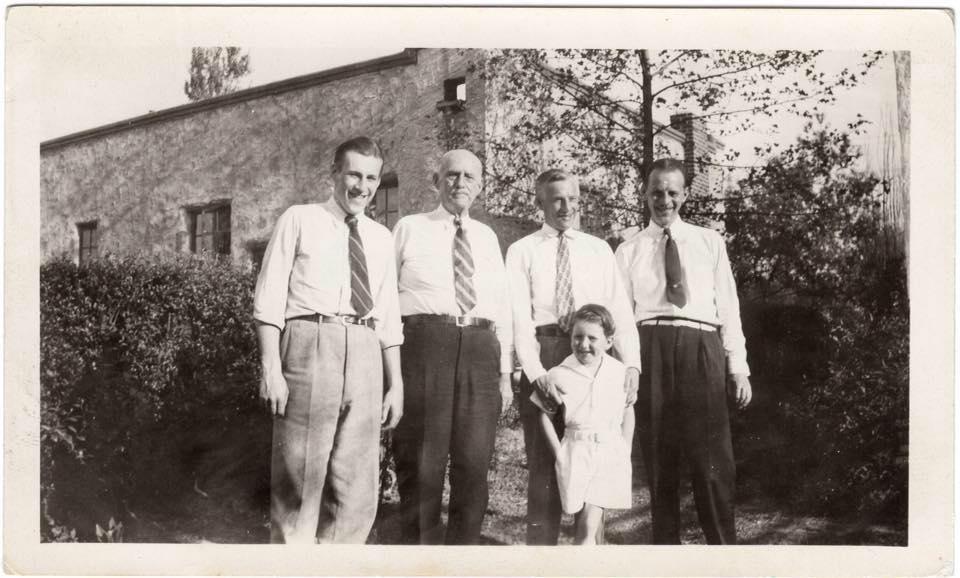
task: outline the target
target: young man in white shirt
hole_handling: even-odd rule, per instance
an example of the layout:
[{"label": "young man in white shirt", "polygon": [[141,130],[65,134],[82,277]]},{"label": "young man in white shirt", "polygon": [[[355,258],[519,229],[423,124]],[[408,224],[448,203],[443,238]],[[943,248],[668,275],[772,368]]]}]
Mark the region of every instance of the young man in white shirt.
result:
[{"label": "young man in white shirt", "polygon": [[[636,397],[640,366],[639,341],[631,310],[613,252],[605,241],[577,230],[580,194],[578,179],[567,171],[552,169],[541,174],[536,181],[536,202],[543,211],[545,223],[540,230],[517,241],[509,247],[506,260],[513,311],[515,346],[522,369],[519,406],[523,426],[528,467],[527,545],[554,545],[558,542],[561,507],[552,455],[539,425],[539,410],[529,399],[535,387],[545,403],[559,405],[561,399],[547,371],[571,355],[568,321],[578,307],[590,303],[603,304],[613,315],[617,329],[614,339],[615,353],[627,367],[625,388],[631,404]],[[563,423],[559,415],[554,425],[562,432]]]},{"label": "young man in white shirt", "polygon": [[266,250],[254,297],[254,314],[261,353],[261,396],[274,416],[271,486],[271,541],[282,543],[365,543],[374,521],[378,504],[380,427],[394,428],[402,415],[403,391],[398,350],[402,340],[391,232],[362,214],[378,188],[383,157],[378,144],[363,136],[346,141],[336,149],[332,171],[334,192],[326,203],[292,206],[281,215]]},{"label": "young man in white shirt", "polygon": [[687,195],[683,163],[673,159],[660,159],[653,164],[645,184],[645,197],[651,213],[651,224],[616,250],[617,260],[624,273],[640,336],[643,372],[637,404],[637,422],[650,489],[654,544],[679,544],[679,486],[680,456],[685,456],[691,467],[695,500],[701,526],[709,544],[735,544],[733,498],[735,470],[727,405],[726,377],[729,372],[737,406],[745,408],[752,396],[735,284],[723,239],[717,232],[683,222],[678,213]]},{"label": "young man in white shirt", "polygon": [[[438,207],[429,213],[406,216],[397,223],[394,233],[404,342],[401,350],[405,388],[404,418],[393,437],[401,503],[402,541],[417,544],[477,544],[488,500],[487,475],[494,445],[498,417],[511,402],[512,330],[506,276],[497,236],[489,227],[469,217],[469,209],[482,187],[482,163],[466,149],[444,153],[433,179],[440,196]],[[450,497],[446,533],[441,524],[441,503],[448,456],[450,464]]]}]

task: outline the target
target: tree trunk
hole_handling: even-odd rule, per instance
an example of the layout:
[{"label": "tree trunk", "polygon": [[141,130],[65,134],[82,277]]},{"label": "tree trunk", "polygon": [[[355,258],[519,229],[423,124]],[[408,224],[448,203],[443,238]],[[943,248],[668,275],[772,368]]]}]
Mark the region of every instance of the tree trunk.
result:
[{"label": "tree trunk", "polygon": [[910,167],[909,163],[910,155],[910,82],[911,72],[909,51],[895,51],[893,56],[896,76],[898,120],[900,143],[900,183],[902,215],[903,220],[900,224],[904,241],[904,252],[906,259],[907,270],[909,271],[909,225]]},{"label": "tree trunk", "polygon": [[[653,112],[652,81],[651,67],[647,50],[640,50],[640,59],[642,78],[642,102],[641,106],[642,118],[642,157],[641,178],[644,182],[644,187],[649,168],[654,160],[654,131]],[[649,218],[648,208],[641,192],[639,202],[641,209],[641,228],[647,223]]]}]

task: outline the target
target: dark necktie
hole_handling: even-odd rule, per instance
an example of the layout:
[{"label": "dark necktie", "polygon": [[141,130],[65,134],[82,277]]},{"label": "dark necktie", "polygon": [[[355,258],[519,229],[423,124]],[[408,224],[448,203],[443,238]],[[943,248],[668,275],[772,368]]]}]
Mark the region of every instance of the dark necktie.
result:
[{"label": "dark necktie", "polygon": [[682,272],[677,244],[672,236],[669,228],[665,228],[664,231],[666,238],[665,257],[666,297],[669,302],[681,308],[686,304],[686,300],[682,284]]},{"label": "dark necktie", "polygon": [[473,276],[475,269],[470,244],[460,218],[455,216],[454,222],[456,229],[453,246],[454,279],[456,300],[462,314],[466,314],[475,307],[477,299],[473,281]]},{"label": "dark necktie", "polygon": [[562,231],[559,236],[557,259],[556,284],[556,297],[558,320],[558,325],[565,330],[569,329],[569,323],[575,308],[572,287],[572,277],[569,248],[569,242],[566,236]]},{"label": "dark necktie", "polygon": [[351,304],[355,310],[358,317],[365,317],[373,307],[373,300],[370,290],[368,273],[363,244],[358,229],[357,216],[349,215],[344,219],[349,228],[349,259],[351,278]]}]

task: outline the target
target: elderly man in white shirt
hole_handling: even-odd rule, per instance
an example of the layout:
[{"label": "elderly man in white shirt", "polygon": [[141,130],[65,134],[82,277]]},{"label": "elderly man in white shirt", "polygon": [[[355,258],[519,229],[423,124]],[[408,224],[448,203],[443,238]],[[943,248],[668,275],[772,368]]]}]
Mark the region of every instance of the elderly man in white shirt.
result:
[{"label": "elderly man in white shirt", "polygon": [[[482,187],[482,163],[473,153],[457,149],[444,154],[433,178],[440,197],[438,207],[431,212],[403,217],[394,230],[400,306],[404,327],[404,343],[401,351],[405,388],[404,418],[393,437],[401,502],[402,540],[411,544],[477,544],[488,501],[487,475],[494,446],[498,417],[512,401],[510,374],[512,370],[512,328],[506,276],[498,239],[489,227],[469,217],[469,209]],[[450,464],[450,493],[446,533],[441,525],[441,505],[448,455]]]},{"label": "elderly man in white shirt", "polygon": [[332,174],[335,189],[330,199],[322,204],[292,206],[282,214],[267,246],[254,297],[254,314],[261,353],[262,372],[260,394],[274,416],[271,485],[271,541],[289,543],[365,543],[374,521],[378,504],[379,442],[381,425],[392,429],[401,417],[403,396],[398,347],[402,340],[391,232],[362,214],[379,185],[383,154],[377,144],[364,136],[345,141],[335,150]]},{"label": "elderly man in white shirt", "polygon": [[[550,169],[541,174],[536,181],[536,202],[543,211],[545,223],[540,230],[517,241],[508,248],[506,261],[513,311],[515,346],[522,371],[519,402],[528,466],[527,545],[556,545],[559,537],[561,507],[552,455],[539,425],[539,409],[529,400],[534,387],[546,403],[559,404],[561,399],[547,372],[571,354],[568,322],[571,316],[582,305],[593,303],[605,306],[613,315],[617,329],[614,339],[614,352],[628,368],[625,386],[630,404],[635,399],[640,375],[639,341],[630,305],[613,252],[605,241],[577,230],[580,194],[578,178],[561,169]],[[563,427],[562,415],[558,414],[554,425],[560,433]]]},{"label": "elderly man in white shirt", "polygon": [[644,372],[636,406],[639,435],[642,445],[652,504],[653,538],[654,544],[679,544],[679,483],[680,457],[684,455],[691,468],[694,495],[701,526],[709,544],[732,544],[736,542],[733,502],[735,471],[727,405],[726,375],[730,375],[735,403],[742,408],[748,404],[752,395],[736,289],[724,242],[718,232],[686,223],[678,215],[687,195],[683,163],[673,159],[660,159],[653,164],[645,184],[645,195],[651,214],[651,224],[616,250],[617,260],[627,280],[627,289],[639,328]]}]

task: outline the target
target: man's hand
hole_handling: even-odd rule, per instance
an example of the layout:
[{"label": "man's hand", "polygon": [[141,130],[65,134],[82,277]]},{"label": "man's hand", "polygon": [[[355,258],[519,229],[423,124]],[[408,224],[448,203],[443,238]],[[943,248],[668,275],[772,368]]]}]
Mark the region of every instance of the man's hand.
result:
[{"label": "man's hand", "polygon": [[731,374],[731,378],[733,383],[732,394],[738,408],[743,409],[749,404],[752,398],[752,388],[748,376],[744,374]]},{"label": "man's hand", "polygon": [[639,387],[640,373],[639,369],[632,367],[627,367],[624,388],[627,397],[626,404],[631,405],[637,401]]},{"label": "man's hand", "polygon": [[555,380],[549,377],[549,374],[545,374],[535,380],[534,385],[548,411],[553,412],[561,405],[562,401]]},{"label": "man's hand", "polygon": [[259,397],[265,404],[272,415],[284,416],[289,393],[287,384],[283,375],[281,368],[278,364],[273,364],[269,367],[263,367],[261,373],[261,377]]},{"label": "man's hand", "polygon": [[509,409],[513,402],[513,391],[511,377],[511,373],[507,372],[505,373],[501,373],[499,379],[499,386],[501,397],[501,408],[500,415],[503,416]]},{"label": "man's hand", "polygon": [[389,430],[395,428],[402,416],[403,410],[403,391],[402,387],[392,387],[384,393],[381,420],[382,429]]}]

